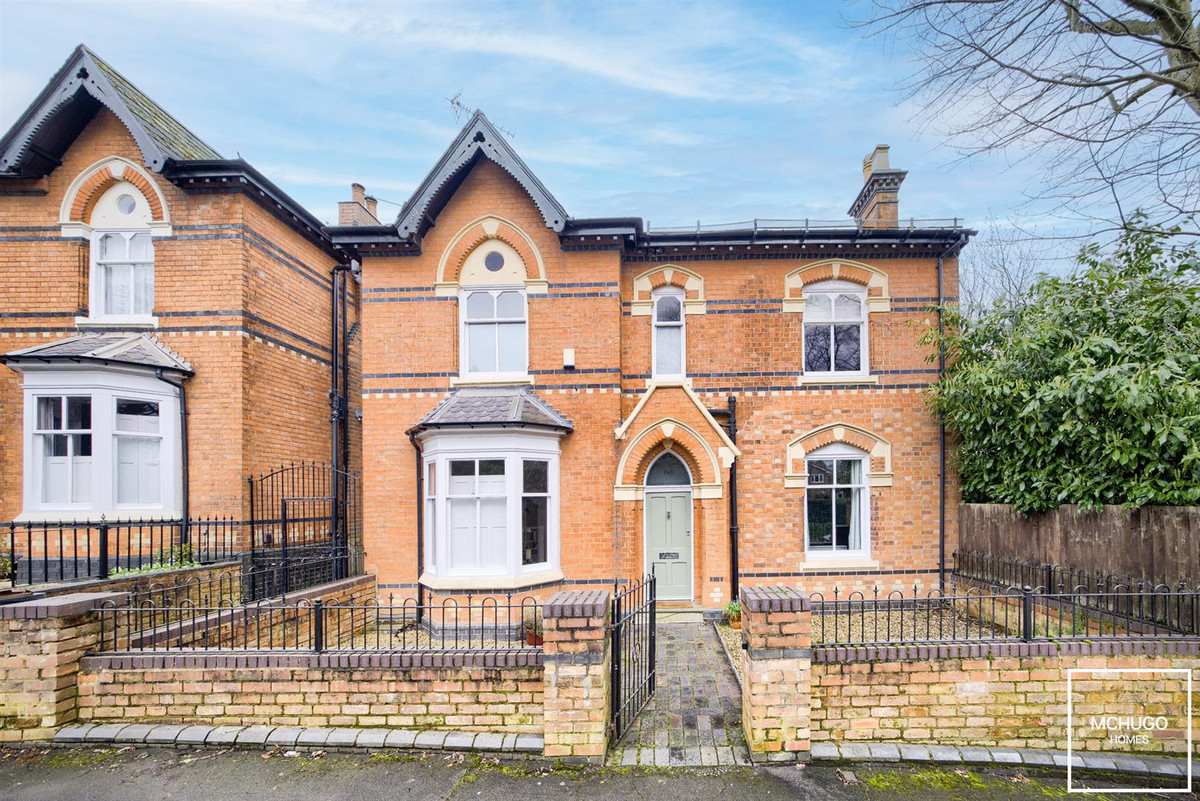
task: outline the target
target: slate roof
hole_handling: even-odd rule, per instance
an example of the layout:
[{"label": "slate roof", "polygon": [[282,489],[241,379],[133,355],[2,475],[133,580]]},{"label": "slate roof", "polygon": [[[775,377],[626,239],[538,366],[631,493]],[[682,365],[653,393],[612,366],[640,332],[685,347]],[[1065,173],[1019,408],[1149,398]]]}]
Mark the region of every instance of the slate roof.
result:
[{"label": "slate roof", "polygon": [[428,225],[445,204],[478,158],[486,157],[510,174],[529,194],[540,212],[547,227],[557,232],[562,232],[568,221],[566,210],[533,173],[506,140],[481,111],[477,110],[400,211],[395,224],[396,232],[402,237],[420,236]]},{"label": "slate roof", "polygon": [[526,426],[550,428],[566,431],[574,430],[572,423],[528,390],[517,387],[471,387],[457,390],[420,421],[416,428],[430,428],[479,425],[522,427]]},{"label": "slate roof", "polygon": [[193,371],[191,365],[174,354],[152,337],[145,334],[112,333],[108,334],[88,334],[72,337],[11,352],[0,357],[0,361],[10,365],[19,365],[40,362],[44,363],[65,362],[95,362],[109,364],[120,364],[150,368],[160,368],[190,375]]},{"label": "slate roof", "polygon": [[137,143],[147,167],[160,172],[171,161],[219,160],[222,156],[85,46],[80,44],[30,106],[0,141],[0,175],[39,177],[53,169],[69,145],[101,106],[106,107],[124,124]]}]

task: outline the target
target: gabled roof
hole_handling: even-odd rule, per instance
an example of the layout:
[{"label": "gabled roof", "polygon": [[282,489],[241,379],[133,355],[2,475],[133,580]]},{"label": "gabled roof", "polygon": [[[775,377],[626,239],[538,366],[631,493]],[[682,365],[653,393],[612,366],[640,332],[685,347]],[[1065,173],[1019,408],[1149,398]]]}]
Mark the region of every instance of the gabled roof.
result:
[{"label": "gabled roof", "polygon": [[416,425],[416,429],[467,426],[493,426],[538,427],[570,431],[574,429],[571,422],[527,390],[517,387],[481,387],[460,389],[454,392]]},{"label": "gabled roof", "polygon": [[560,233],[569,219],[566,211],[527,166],[482,112],[477,110],[435,166],[402,208],[395,224],[398,233],[402,238],[419,237],[441,210],[478,158],[486,157],[510,174],[528,193],[539,210],[547,227]]},{"label": "gabled roof", "polygon": [[188,375],[193,373],[191,366],[153,338],[145,334],[131,333],[113,333],[109,334],[88,334],[76,336],[11,352],[0,357],[0,361],[15,368],[39,363],[45,365],[64,362],[92,362],[168,370]]},{"label": "gabled roof", "polygon": [[37,178],[45,175],[57,166],[62,155],[101,106],[108,108],[127,128],[139,147],[147,167],[160,173],[170,160],[183,161],[221,159],[219,154],[111,67],[84,46],[80,44],[31,105],[0,141],[0,175]]}]

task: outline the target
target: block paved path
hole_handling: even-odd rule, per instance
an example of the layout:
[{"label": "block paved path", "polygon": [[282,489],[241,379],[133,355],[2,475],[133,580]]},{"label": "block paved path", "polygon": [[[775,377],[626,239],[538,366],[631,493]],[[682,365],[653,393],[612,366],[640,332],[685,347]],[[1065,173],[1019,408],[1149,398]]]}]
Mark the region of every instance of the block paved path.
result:
[{"label": "block paved path", "polygon": [[657,629],[657,692],[622,739],[610,751],[608,763],[618,765],[691,766],[748,765],[749,757],[741,725],[741,690],[712,624],[707,622],[673,623],[659,621]]}]

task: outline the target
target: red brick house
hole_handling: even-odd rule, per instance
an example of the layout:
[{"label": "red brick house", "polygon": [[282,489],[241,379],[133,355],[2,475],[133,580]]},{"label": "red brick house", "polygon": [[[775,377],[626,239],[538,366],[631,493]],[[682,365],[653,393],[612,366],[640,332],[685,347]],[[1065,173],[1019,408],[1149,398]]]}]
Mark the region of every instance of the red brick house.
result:
[{"label": "red brick house", "polygon": [[886,146],[872,152],[846,224],[771,221],[673,230],[649,230],[639,218],[573,218],[480,112],[471,119],[391,223],[383,224],[360,186],[339,209],[339,226],[325,226],[246,162],[222,157],[92,53],[81,46],[0,142],[0,355],[0,520],[48,520],[247,513],[246,476],[294,460],[343,461],[362,476],[364,547],[383,594],[400,597],[510,591],[544,594],[564,586],[606,585],[654,571],[661,598],[713,610],[729,600],[736,583],[792,583],[808,588],[933,585],[953,548],[955,477],[945,472],[941,434],[921,395],[939,369],[917,340],[937,316],[928,307],[957,293],[957,256],[971,233],[954,223],[901,220],[897,194],[906,173],[889,167]]},{"label": "red brick house", "polygon": [[[223,157],[94,54],[81,45],[0,142],[0,359],[8,366],[0,369],[0,520],[39,521],[164,518],[219,514],[245,520],[248,476],[290,461],[331,459],[330,397],[334,352],[343,350],[340,328],[357,322],[357,282],[345,278],[350,266],[316,219],[245,161]],[[335,290],[347,296],[345,322],[334,328]],[[339,424],[353,440],[358,426],[343,413]]]},{"label": "red brick house", "polygon": [[935,585],[953,533],[954,478],[944,474],[939,426],[926,409],[921,392],[939,372],[917,340],[935,317],[928,307],[957,293],[957,256],[970,234],[952,221],[930,224],[899,219],[896,202],[905,172],[890,168],[886,146],[864,160],[864,182],[850,210],[853,221],[836,227],[777,222],[648,231],[639,218],[572,218],[484,116],[477,112],[389,225],[364,216],[327,232],[361,261],[363,301],[363,391],[364,511],[367,564],[390,594],[534,591],[565,585],[602,585],[654,571],[660,598],[711,609],[729,601],[734,583],[797,583],[809,588]]}]

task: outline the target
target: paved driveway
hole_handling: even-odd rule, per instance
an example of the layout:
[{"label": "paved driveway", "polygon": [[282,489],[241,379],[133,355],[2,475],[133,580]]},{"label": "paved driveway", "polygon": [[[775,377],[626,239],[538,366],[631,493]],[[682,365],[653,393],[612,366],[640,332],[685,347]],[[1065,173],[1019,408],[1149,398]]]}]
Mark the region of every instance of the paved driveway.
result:
[{"label": "paved driveway", "polygon": [[657,629],[657,692],[623,738],[610,752],[609,764],[669,766],[708,766],[745,765],[750,762],[741,726],[741,691],[712,623],[681,623],[659,622]]}]

